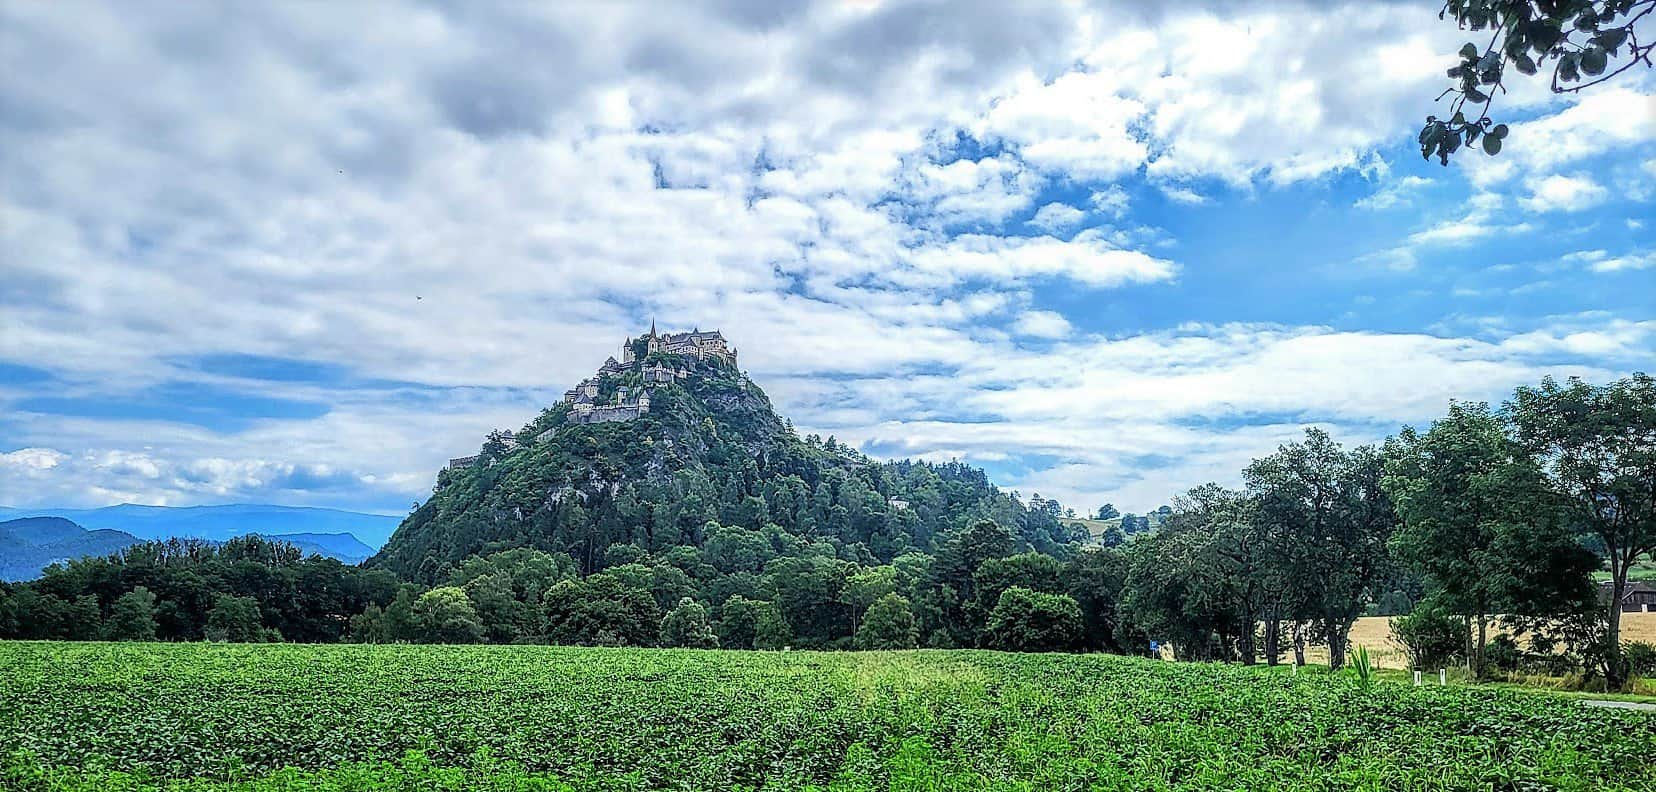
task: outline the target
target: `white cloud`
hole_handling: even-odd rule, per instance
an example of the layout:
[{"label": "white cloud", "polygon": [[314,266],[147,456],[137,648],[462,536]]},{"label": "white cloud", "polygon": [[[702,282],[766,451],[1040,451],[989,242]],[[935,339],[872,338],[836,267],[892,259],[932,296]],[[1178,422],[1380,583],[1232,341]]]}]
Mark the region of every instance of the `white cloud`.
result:
[{"label": "white cloud", "polygon": [[1029,221],[1030,225],[1054,234],[1061,233],[1070,229],[1081,223],[1085,217],[1085,212],[1065,204],[1054,202],[1043,205]]},{"label": "white cloud", "polygon": [[1186,187],[1171,185],[1161,185],[1160,189],[1164,196],[1176,203],[1187,205],[1201,205],[1209,202],[1208,198]]},{"label": "white cloud", "polygon": [[[1057,315],[1043,293],[1057,287],[1100,305],[1177,287],[1181,242],[1134,213],[1125,184],[1181,199],[1223,201],[1229,189],[1306,183],[1349,168],[1375,174],[1374,153],[1407,138],[1463,34],[1412,5],[1144,4],[923,4],[881,3],[537,6],[346,4],[318,14],[275,4],[211,16],[181,5],[134,14],[119,4],[0,5],[0,75],[8,123],[0,126],[0,257],[6,276],[0,360],[49,372],[50,384],[0,391],[0,478],[13,487],[0,500],[192,502],[263,497],[340,505],[355,497],[398,502],[423,495],[443,458],[473,449],[486,429],[520,425],[652,315],[673,326],[722,326],[787,415],[927,454],[998,460],[1049,449],[1063,461],[1027,477],[1045,492],[1138,493],[1184,485],[1293,428],[1269,416],[1261,426],[1192,429],[1180,421],[1304,410],[1355,430],[1358,415],[1418,415],[1458,388],[1472,392],[1543,370],[1521,355],[1626,356],[1626,332],[1578,327],[1508,349],[1492,342],[1222,324],[1170,332],[1154,323],[1100,340],[1079,313]],[[1624,122],[1651,98],[1621,88],[1514,127],[1503,155],[1466,172],[1503,190],[1520,174],[1590,173],[1591,158],[1648,142],[1649,126]],[[209,429],[180,420],[76,418],[19,407],[39,392],[114,403],[163,382],[328,404],[326,415]],[[201,358],[228,355],[298,360],[344,373],[345,384],[270,382],[201,369]],[[1450,223],[1421,229],[1399,249],[1491,238],[1503,224],[1488,201]],[[1192,460],[1157,473],[1122,462],[1140,452]],[[1089,210],[1113,222],[1064,239]],[[1615,271],[1638,257],[1605,255],[1581,265]],[[1550,97],[1515,96],[1514,106],[1554,109]],[[1361,366],[1378,346],[1380,380]],[[1038,237],[1017,221],[1036,208]]]},{"label": "white cloud", "polygon": [[896,279],[908,285],[937,281],[944,282],[978,279],[1023,281],[1032,278],[1065,277],[1093,287],[1107,287],[1133,283],[1150,283],[1171,280],[1177,272],[1176,264],[1139,251],[1115,249],[1094,229],[1087,229],[1066,242],[1050,237],[1004,237],[981,235],[962,235],[942,245],[916,251],[909,257],[916,270],[912,276],[905,274]]},{"label": "white cloud", "polygon": [[1120,218],[1127,213],[1130,203],[1130,197],[1125,189],[1118,185],[1111,185],[1105,189],[1092,192],[1089,201],[1096,210],[1115,218]]},{"label": "white cloud", "polygon": [[1070,335],[1073,329],[1067,319],[1056,311],[1029,311],[1020,315],[1014,326],[1014,331],[1020,335],[1050,339],[1064,338]]},{"label": "white cloud", "polygon": [[960,159],[944,165],[926,163],[916,170],[909,185],[909,197],[918,202],[929,203],[933,212],[946,222],[1001,221],[1028,208],[1043,179],[1007,154],[978,160]]},{"label": "white cloud", "polygon": [[1564,257],[1565,261],[1583,264],[1592,271],[1601,273],[1640,270],[1656,266],[1656,253],[1631,253],[1623,255],[1612,256],[1606,250],[1598,249],[1569,254]]},{"label": "white cloud", "polygon": [[1552,175],[1535,182],[1529,196],[1518,201],[1524,208],[1536,212],[1558,211],[1576,212],[1591,208],[1603,202],[1608,196],[1607,190],[1589,178],[1581,175],[1566,176]]},{"label": "white cloud", "polygon": [[1501,153],[1495,157],[1476,156],[1462,157],[1474,182],[1487,186],[1512,180],[1520,175],[1527,181],[1546,177],[1603,154],[1646,145],[1656,138],[1656,124],[1649,119],[1656,118],[1656,95],[1619,85],[1608,85],[1580,95],[1560,111],[1531,120],[1511,124]]},{"label": "white cloud", "polygon": [[1432,181],[1416,176],[1407,176],[1387,184],[1372,194],[1353,203],[1358,208],[1376,210],[1390,209],[1410,205],[1413,196]]}]

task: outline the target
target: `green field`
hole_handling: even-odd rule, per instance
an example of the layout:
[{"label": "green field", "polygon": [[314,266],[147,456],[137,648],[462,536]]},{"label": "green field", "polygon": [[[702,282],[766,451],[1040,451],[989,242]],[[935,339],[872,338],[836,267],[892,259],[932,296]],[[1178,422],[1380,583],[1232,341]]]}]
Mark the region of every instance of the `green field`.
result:
[{"label": "green field", "polygon": [[783,653],[511,647],[18,643],[0,643],[0,745],[7,757],[0,787],[22,789],[218,788],[603,789],[1076,790],[1087,789],[1656,790],[1656,715],[1582,707],[1566,700],[1506,691],[1382,684],[1365,693],[1346,675],[1268,673],[1237,667],[1170,663],[1096,655],[1018,655],[983,652]]}]

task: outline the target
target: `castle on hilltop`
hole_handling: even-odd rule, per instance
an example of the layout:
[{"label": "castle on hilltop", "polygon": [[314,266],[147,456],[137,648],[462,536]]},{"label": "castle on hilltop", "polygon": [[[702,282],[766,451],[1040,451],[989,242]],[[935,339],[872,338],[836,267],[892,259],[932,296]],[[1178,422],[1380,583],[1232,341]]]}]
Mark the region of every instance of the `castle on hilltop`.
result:
[{"label": "castle on hilltop", "polygon": [[[690,376],[689,366],[664,358],[649,359],[656,352],[690,357],[703,362],[715,362],[735,368],[738,355],[718,330],[658,334],[653,320],[648,333],[639,337],[626,339],[622,347],[622,360],[609,356],[593,376],[583,380],[564,394],[561,402],[570,406],[566,421],[571,424],[589,424],[632,420],[650,412],[651,391]],[[482,462],[487,454],[450,459],[448,469],[464,468]],[[509,432],[501,432],[498,439],[507,451],[516,447],[521,440]],[[639,384],[631,385],[613,381],[630,372],[639,374]],[[531,440],[521,439],[524,443],[541,443],[555,432],[555,427],[542,432]]]},{"label": "castle on hilltop", "polygon": [[[635,339],[628,337],[622,346],[622,358],[619,362],[613,356],[606,359],[594,376],[583,381],[565,393],[563,401],[571,405],[568,422],[580,424],[630,420],[649,412],[651,390],[689,376],[689,370],[664,365],[659,361],[644,365],[650,355],[657,352],[689,356],[701,361],[716,360],[734,367],[737,362],[737,351],[730,347],[720,332],[695,329],[689,332],[658,334],[653,320],[648,333]],[[625,385],[617,386],[612,398],[599,402],[604,378],[623,374],[630,369],[639,370],[642,386],[633,392]]]},{"label": "castle on hilltop", "polygon": [[[657,351],[694,356],[699,360],[718,358],[734,366],[737,362],[737,351],[727,347],[727,341],[718,330],[704,332],[697,329],[684,333],[670,333],[658,336],[653,319],[649,332],[637,340],[644,343],[644,357]],[[628,338],[622,346],[623,356],[621,363],[628,364],[635,362],[637,356],[635,339]]]}]

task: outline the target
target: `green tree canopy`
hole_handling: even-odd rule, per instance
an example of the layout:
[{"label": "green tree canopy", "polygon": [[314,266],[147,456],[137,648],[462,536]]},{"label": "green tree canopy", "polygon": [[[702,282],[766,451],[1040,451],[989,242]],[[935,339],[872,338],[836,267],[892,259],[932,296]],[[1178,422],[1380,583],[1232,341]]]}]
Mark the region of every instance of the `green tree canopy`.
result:
[{"label": "green tree canopy", "polygon": [[414,621],[420,640],[427,643],[460,644],[475,643],[483,638],[483,627],[471,602],[463,588],[447,586],[432,589],[419,597],[414,603],[412,611]]},{"label": "green tree canopy", "polygon": [[660,628],[660,644],[669,647],[713,649],[720,646],[719,638],[714,632],[705,607],[691,598],[685,597],[663,618]]},{"label": "green tree canopy", "polygon": [[155,639],[157,630],[156,611],[157,597],[147,587],[139,586],[117,598],[111,606],[109,616],[105,624],[105,634],[109,640],[148,641]]},{"label": "green tree canopy", "polygon": [[266,636],[258,603],[254,598],[221,593],[215,600],[214,605],[207,614],[206,636],[209,640],[240,643],[259,642]]},{"label": "green tree canopy", "polygon": [[894,593],[887,593],[870,604],[854,637],[855,648],[869,650],[912,649],[918,645],[918,626],[908,600]]},{"label": "green tree canopy", "polygon": [[1020,587],[1012,587],[1003,592],[990,614],[984,630],[984,644],[987,648],[1025,652],[1073,651],[1080,642],[1083,620],[1078,604],[1069,596],[1044,593]]},{"label": "green tree canopy", "polygon": [[1403,520],[1391,543],[1399,559],[1422,572],[1434,601],[1475,625],[1474,642],[1465,654],[1469,669],[1481,673],[1487,623],[1493,614],[1549,615],[1576,608],[1582,584],[1596,563],[1574,540],[1558,500],[1549,493],[1541,471],[1508,433],[1497,416],[1483,403],[1457,403],[1423,435],[1408,427],[1387,443],[1383,485]]},{"label": "green tree canopy", "polygon": [[1629,678],[1620,643],[1621,602],[1627,587],[1630,568],[1639,556],[1656,551],[1656,381],[1646,374],[1640,374],[1599,387],[1573,378],[1562,385],[1548,377],[1537,388],[1520,387],[1506,409],[1516,427],[1518,439],[1541,466],[1552,489],[1561,496],[1570,522],[1603,548],[1610,570],[1611,592],[1605,623],[1605,675],[1615,689],[1625,686]]}]

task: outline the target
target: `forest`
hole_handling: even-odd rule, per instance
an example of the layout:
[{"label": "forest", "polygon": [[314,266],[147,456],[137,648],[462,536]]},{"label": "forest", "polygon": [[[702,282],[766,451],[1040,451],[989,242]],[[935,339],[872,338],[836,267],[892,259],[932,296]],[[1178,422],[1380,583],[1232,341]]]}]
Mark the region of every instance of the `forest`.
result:
[{"label": "forest", "polygon": [[[562,427],[549,443],[513,448],[494,436],[483,450],[499,462],[442,473],[436,490],[377,557],[356,568],[251,536],[216,546],[186,542],[151,543],[51,567],[39,580],[0,588],[0,637],[83,640],[502,643],[754,649],[899,649],[919,647],[1152,654],[1152,642],[1170,644],[1177,659],[1303,665],[1307,645],[1325,646],[1332,667],[1345,665],[1350,627],[1363,614],[1393,615],[1393,633],[1419,669],[1458,663],[1479,674],[1533,667],[1625,689],[1634,674],[1652,674],[1650,647],[1620,641],[1618,601],[1635,561],[1656,546],[1656,383],[1643,373],[1601,386],[1573,380],[1520,388],[1501,406],[1459,402],[1427,428],[1406,427],[1380,445],[1347,448],[1316,427],[1245,466],[1237,489],[1206,483],[1175,498],[1153,530],[1091,536],[1055,501],[1000,491],[980,470],[960,463],[876,462],[830,438],[798,437],[750,382],[711,373],[675,389],[660,417],[624,424]],[[524,430],[559,428],[554,408]]]}]

